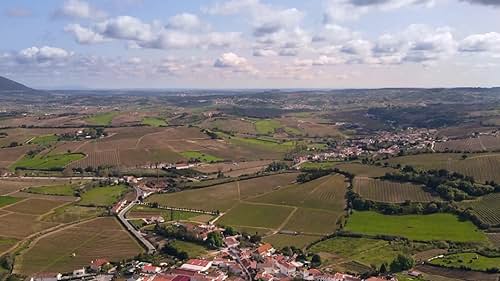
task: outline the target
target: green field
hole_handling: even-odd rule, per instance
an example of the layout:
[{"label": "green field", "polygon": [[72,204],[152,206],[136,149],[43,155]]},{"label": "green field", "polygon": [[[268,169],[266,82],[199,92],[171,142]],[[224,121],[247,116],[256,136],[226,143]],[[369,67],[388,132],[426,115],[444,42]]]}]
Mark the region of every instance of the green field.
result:
[{"label": "green field", "polygon": [[300,168],[304,170],[314,170],[321,169],[323,170],[332,169],[337,165],[343,162],[333,161],[328,161],[324,162],[307,162],[300,165]]},{"label": "green field", "polygon": [[63,170],[65,166],[71,163],[71,162],[79,160],[85,157],[85,155],[81,153],[64,153],[66,154],[61,154],[42,156],[37,155],[32,157],[26,156],[21,159],[15,163],[11,167],[12,169],[33,170]]},{"label": "green field", "polygon": [[58,136],[51,134],[47,135],[37,136],[28,143],[32,144],[43,145],[47,145],[58,141]]},{"label": "green field", "polygon": [[293,208],[282,206],[275,206],[255,204],[241,203],[226,213],[218,222],[223,225],[234,226],[246,226],[255,227],[274,228],[278,228],[291,212]]},{"label": "green field", "polygon": [[181,155],[189,159],[196,159],[202,162],[208,163],[219,162],[224,160],[222,159],[212,155],[207,154],[197,151],[183,151],[185,152],[181,152]]},{"label": "green field", "polygon": [[207,249],[204,247],[200,245],[190,242],[183,241],[177,240],[173,240],[170,244],[174,247],[180,252],[185,252],[188,254],[189,258],[197,258],[202,257],[207,254]]},{"label": "green field", "polygon": [[500,269],[500,257],[491,258],[474,253],[461,253],[448,255],[442,258],[433,259],[430,263],[436,265],[452,268],[462,268],[464,267],[469,268],[472,270],[481,271],[485,271],[489,269],[495,268]]},{"label": "green field", "polygon": [[388,235],[405,237],[411,240],[422,241],[428,241],[439,240],[459,242],[470,242],[487,243],[487,238],[484,233],[477,228],[469,221],[460,221],[459,218],[451,214],[447,214],[443,213],[427,215],[410,215],[394,216],[384,215],[374,212],[364,211],[362,212],[355,212],[351,215],[345,228],[346,231],[369,235]]},{"label": "green field", "polygon": [[0,208],[5,206],[13,204],[21,200],[22,198],[13,197],[9,196],[0,196]]},{"label": "green field", "polygon": [[154,127],[159,127],[166,126],[167,124],[165,120],[160,118],[154,117],[145,117],[142,121],[143,124]]},{"label": "green field", "polygon": [[336,224],[337,220],[341,213],[340,211],[330,211],[317,209],[299,208],[293,215],[284,227],[283,229],[289,231],[294,231],[304,233],[311,233],[319,235],[324,235],[333,233],[336,229],[337,225]]},{"label": "green field", "polygon": [[110,125],[114,117],[118,115],[119,113],[120,112],[112,111],[114,112],[101,113],[91,116],[85,119],[88,123],[94,125],[105,126]]},{"label": "green field", "polygon": [[77,204],[84,206],[110,206],[117,202],[124,194],[128,190],[127,186],[123,185],[117,185],[113,186],[96,187],[91,189],[85,192],[81,195],[81,199]]},{"label": "green field", "polygon": [[259,120],[255,122],[255,128],[256,126],[257,133],[267,135],[276,133],[275,132],[275,130],[281,128],[282,126],[279,121],[266,119],[267,120]]},{"label": "green field", "polygon": [[324,263],[328,264],[343,263],[347,261],[354,261],[369,266],[373,264],[379,266],[384,263],[389,263],[400,254],[409,254],[409,249],[403,246],[399,243],[391,242],[380,240],[364,238],[336,237],[318,243],[313,245],[308,251],[319,254],[325,258]]},{"label": "green field", "polygon": [[74,196],[76,188],[76,186],[69,184],[63,184],[61,185],[47,186],[43,186],[31,187],[26,191],[30,193],[49,195],[70,196]]}]

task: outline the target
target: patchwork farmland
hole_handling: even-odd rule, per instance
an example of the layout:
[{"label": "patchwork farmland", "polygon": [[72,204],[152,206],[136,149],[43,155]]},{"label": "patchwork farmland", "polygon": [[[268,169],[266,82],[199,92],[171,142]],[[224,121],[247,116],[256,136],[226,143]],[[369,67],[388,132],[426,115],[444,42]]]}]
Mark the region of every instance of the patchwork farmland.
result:
[{"label": "patchwork farmland", "polygon": [[496,193],[492,194],[489,194],[480,198],[475,201],[466,201],[459,204],[464,208],[469,208],[479,217],[481,221],[489,225],[494,226],[500,226],[500,193]]},{"label": "patchwork farmland", "polygon": [[353,190],[363,198],[377,202],[398,203],[402,203],[406,201],[419,202],[429,202],[439,200],[439,198],[433,196],[424,190],[422,186],[408,183],[402,183],[380,180],[363,177],[355,177],[353,184]]}]

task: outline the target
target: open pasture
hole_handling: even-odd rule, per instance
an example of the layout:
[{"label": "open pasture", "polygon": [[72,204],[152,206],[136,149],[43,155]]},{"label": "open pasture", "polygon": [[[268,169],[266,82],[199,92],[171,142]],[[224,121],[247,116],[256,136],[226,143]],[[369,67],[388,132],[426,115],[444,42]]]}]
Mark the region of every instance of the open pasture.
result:
[{"label": "open pasture", "polygon": [[496,268],[500,268],[500,257],[488,257],[475,253],[459,253],[455,254],[447,255],[441,258],[432,259],[431,264],[451,268],[457,268],[459,269],[465,267],[478,271],[485,271],[489,269]]},{"label": "open pasture", "polygon": [[281,128],[282,126],[280,122],[276,120],[268,119],[261,119],[263,120],[259,120],[255,121],[255,127],[258,134],[269,135],[271,135],[275,133],[277,129]]},{"label": "open pasture", "polygon": [[33,170],[62,170],[70,163],[84,158],[86,156],[81,153],[64,153],[66,154],[48,155],[44,156],[36,155],[32,157],[25,156],[25,157],[19,160],[11,166],[12,169]]},{"label": "open pasture", "polygon": [[474,213],[479,217],[481,221],[492,226],[500,226],[500,193],[493,193],[482,197],[477,200],[473,201],[464,201],[459,204],[464,208],[471,208]]},{"label": "open pasture", "polygon": [[324,259],[323,263],[327,265],[341,265],[347,262],[354,262],[362,264],[369,268],[373,264],[379,266],[384,263],[389,263],[400,254],[409,254],[409,250],[407,248],[396,242],[390,242],[382,240],[363,238],[339,237],[334,237],[314,244],[309,250],[310,252],[318,254]]},{"label": "open pasture", "polygon": [[41,221],[53,223],[68,223],[81,220],[99,216],[104,213],[104,209],[95,207],[88,207],[71,204],[72,205],[65,205],[55,209],[49,213],[43,215],[40,218]]},{"label": "open pasture", "polygon": [[34,138],[29,141],[29,144],[44,145],[48,145],[54,143],[58,141],[58,136],[57,136],[53,134],[47,134],[49,135],[44,135],[38,136]]},{"label": "open pasture", "polygon": [[67,183],[69,184],[54,185],[48,186],[37,186],[31,187],[26,190],[26,192],[37,194],[49,195],[68,196],[74,196],[75,191],[77,187],[77,185],[71,184]]},{"label": "open pasture", "polygon": [[161,118],[155,117],[144,117],[142,121],[143,124],[154,127],[159,127],[166,126],[167,124],[165,120]]},{"label": "open pasture", "polygon": [[208,163],[219,162],[223,161],[224,160],[220,158],[213,155],[202,153],[204,152],[196,151],[183,151],[185,152],[181,152],[181,155],[188,159],[195,159],[202,162]]},{"label": "open pasture", "polygon": [[405,215],[397,216],[383,215],[375,212],[367,211],[355,212],[350,216],[344,230],[369,235],[388,235],[405,237],[411,240],[422,241],[429,241],[438,240],[458,242],[472,242],[483,243],[487,242],[486,235],[469,221],[462,221],[457,217],[451,214],[442,213],[427,215]]},{"label": "open pasture", "polygon": [[497,169],[500,165],[500,154],[496,153],[474,154],[469,155],[466,159],[462,159],[463,154],[457,153],[433,153],[431,154],[425,154],[397,157],[387,160],[393,164],[410,165],[422,169],[445,169],[463,174],[468,176],[472,176],[477,182],[482,183],[493,180],[493,181],[500,182],[500,174]]},{"label": "open pasture", "polygon": [[105,126],[110,125],[114,117],[118,115],[120,113],[117,111],[113,111],[111,112],[99,113],[88,117],[85,120],[88,124],[93,125]]},{"label": "open pasture", "polygon": [[364,198],[370,200],[378,202],[397,203],[402,203],[406,201],[417,202],[430,202],[435,200],[439,200],[439,198],[433,196],[424,190],[422,186],[406,183],[393,182],[362,177],[355,177],[353,184],[354,191]]},{"label": "open pasture", "polygon": [[114,218],[109,217],[107,218],[98,218],[91,221],[65,228],[45,236],[35,242],[33,246],[20,256],[14,271],[22,274],[29,275],[38,272],[66,272],[89,265],[91,260],[102,258],[117,262],[134,256],[144,251],[139,244],[128,234]]},{"label": "open pasture", "polygon": [[243,119],[229,118],[231,119],[221,118],[215,119],[210,119],[203,121],[200,125],[200,127],[217,131],[221,131],[228,132],[244,134],[249,134],[253,135],[257,133],[254,123],[242,118]]},{"label": "open pasture", "polygon": [[110,186],[96,187],[86,191],[81,195],[81,199],[78,203],[78,205],[85,206],[110,206],[117,202],[127,191],[129,189],[124,185],[113,185],[115,186]]},{"label": "open pasture", "polygon": [[20,198],[8,196],[0,196],[0,208],[13,204],[21,200],[20,199]]}]

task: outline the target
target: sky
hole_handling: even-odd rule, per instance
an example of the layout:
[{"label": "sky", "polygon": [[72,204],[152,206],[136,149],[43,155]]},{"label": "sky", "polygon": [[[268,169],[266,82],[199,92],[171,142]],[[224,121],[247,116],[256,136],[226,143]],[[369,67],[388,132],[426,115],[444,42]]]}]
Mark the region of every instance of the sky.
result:
[{"label": "sky", "polygon": [[500,86],[500,0],[252,0],[1,0],[0,5],[0,75],[37,88],[63,89],[186,88],[343,88]]}]

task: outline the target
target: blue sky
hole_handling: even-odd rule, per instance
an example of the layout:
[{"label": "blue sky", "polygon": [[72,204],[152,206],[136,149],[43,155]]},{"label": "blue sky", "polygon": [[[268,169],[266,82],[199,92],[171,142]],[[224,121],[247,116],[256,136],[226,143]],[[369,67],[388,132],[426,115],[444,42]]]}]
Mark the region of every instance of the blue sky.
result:
[{"label": "blue sky", "polygon": [[180,1],[166,0],[50,0],[43,1],[5,0],[0,2],[0,30],[2,37],[0,48],[0,74],[35,87],[52,88],[297,88],[445,87],[462,86],[500,86],[500,0],[317,0],[301,1],[231,0]]}]

